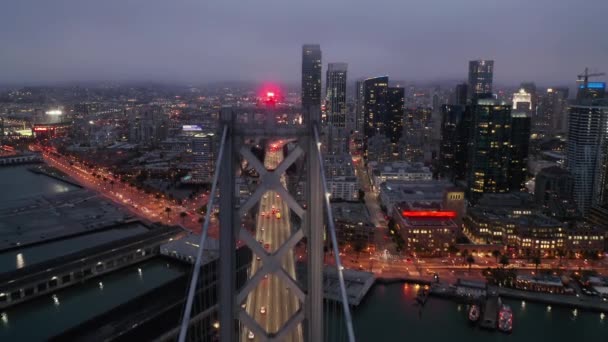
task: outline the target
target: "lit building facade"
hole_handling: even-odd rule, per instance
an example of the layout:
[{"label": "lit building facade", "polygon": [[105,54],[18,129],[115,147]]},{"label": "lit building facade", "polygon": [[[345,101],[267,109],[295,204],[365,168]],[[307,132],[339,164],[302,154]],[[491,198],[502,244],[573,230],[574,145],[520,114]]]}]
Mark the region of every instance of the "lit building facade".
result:
[{"label": "lit building facade", "polygon": [[494,65],[494,61],[490,60],[475,60],[469,62],[468,93],[469,98],[474,98],[481,94],[488,94],[492,93],[492,89]]},{"label": "lit building facade", "polygon": [[464,180],[466,173],[467,147],[467,134],[469,130],[470,122],[466,116],[466,107],[463,105],[442,105],[442,111],[441,134],[439,154],[440,166],[440,176],[453,180]]},{"label": "lit building facade", "polygon": [[455,245],[455,239],[459,232],[459,228],[457,224],[454,220],[456,217],[456,212],[443,210],[440,202],[429,201],[427,202],[417,201],[415,202],[404,202],[397,204],[392,212],[392,216],[396,225],[396,229],[405,241],[406,251],[412,253],[422,256],[437,256],[446,255],[449,251],[449,247]]},{"label": "lit building facade", "polygon": [[329,63],[326,75],[326,102],[327,124],[334,127],[344,128],[346,123],[346,93],[347,71],[347,63]]},{"label": "lit building facade", "polygon": [[321,105],[321,93],[322,57],[320,45],[314,44],[307,44],[302,46],[302,75],[301,94],[302,108],[305,110],[309,108],[320,109]]},{"label": "lit building facade", "polygon": [[429,168],[420,163],[412,164],[405,162],[390,162],[386,163],[370,162],[368,164],[368,173],[370,176],[374,189],[378,190],[381,184],[387,181],[424,181],[432,179],[432,173]]},{"label": "lit building facade", "polygon": [[468,136],[469,138],[467,158],[468,164],[468,173],[467,171],[469,193],[472,199],[478,198],[482,193],[501,193],[509,191],[509,173],[512,148],[511,143],[511,107],[502,102],[491,99],[477,99],[469,108],[472,122]]},{"label": "lit building facade", "polygon": [[364,135],[369,138],[381,132],[384,132],[384,124],[386,121],[388,84],[388,76],[381,76],[383,77],[370,78],[363,81],[363,101]]},{"label": "lit building facade", "polygon": [[570,107],[569,116],[569,123],[566,164],[574,179],[574,199],[583,215],[588,213],[594,201],[594,194],[596,202],[604,200],[606,185],[606,169],[605,164],[608,133],[608,101],[595,101],[586,105],[574,105]]}]

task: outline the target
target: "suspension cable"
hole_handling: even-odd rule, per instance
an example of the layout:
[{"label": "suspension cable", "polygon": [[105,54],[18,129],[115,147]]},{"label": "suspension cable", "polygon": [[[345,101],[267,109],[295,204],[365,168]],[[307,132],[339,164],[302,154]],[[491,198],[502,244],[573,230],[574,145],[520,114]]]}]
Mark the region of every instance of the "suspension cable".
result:
[{"label": "suspension cable", "polygon": [[192,311],[192,307],[195,294],[202,261],[202,257],[207,236],[211,214],[213,208],[213,204],[222,160],[224,147],[226,139],[228,127],[225,125],[223,128],[220,147],[214,175],[212,183],[212,187],[207,205],[207,209],[201,234],[197,256],[190,284],[186,305],[185,307],[178,341],[181,342],[185,342],[189,323]]},{"label": "suspension cable", "polygon": [[315,152],[319,161],[322,183],[324,194],[324,201],[327,212],[328,224],[330,228],[329,231],[332,242],[339,282],[343,304],[343,308],[346,322],[347,333],[349,342],[355,342],[353,326],[346,290],[343,273],[343,268],[341,264],[333,216],[328,195],[329,194],[324,168],[323,159],[320,150],[320,141],[317,126],[313,125],[313,130],[317,147]]}]

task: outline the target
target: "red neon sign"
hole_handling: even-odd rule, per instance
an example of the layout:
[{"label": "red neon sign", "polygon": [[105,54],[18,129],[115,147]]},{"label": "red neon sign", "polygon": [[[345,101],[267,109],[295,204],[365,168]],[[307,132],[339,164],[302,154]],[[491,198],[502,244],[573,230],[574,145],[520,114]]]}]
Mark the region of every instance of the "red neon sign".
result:
[{"label": "red neon sign", "polygon": [[45,127],[36,127],[35,126],[34,131],[46,131],[49,129]]},{"label": "red neon sign", "polygon": [[456,212],[454,211],[403,211],[401,216],[408,218],[456,218]]}]

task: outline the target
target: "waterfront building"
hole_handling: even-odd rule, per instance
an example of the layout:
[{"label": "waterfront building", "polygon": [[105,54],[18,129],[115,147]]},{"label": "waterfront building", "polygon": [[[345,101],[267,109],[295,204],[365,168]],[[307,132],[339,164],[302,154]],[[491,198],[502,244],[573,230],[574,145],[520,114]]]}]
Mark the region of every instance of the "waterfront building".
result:
[{"label": "waterfront building", "polygon": [[363,248],[367,247],[373,241],[374,227],[372,223],[366,207],[364,203],[356,202],[331,202],[332,210],[335,223],[338,244],[342,246],[349,244],[355,251],[359,246]]},{"label": "waterfront building", "polygon": [[454,246],[456,237],[459,233],[459,228],[457,224],[454,220],[456,212],[444,210],[441,201],[425,201],[417,200],[415,201],[403,202],[396,204],[391,217],[395,220],[396,228],[403,238],[405,242],[407,251],[415,253],[422,256],[439,256],[447,254],[450,250],[450,246]]}]

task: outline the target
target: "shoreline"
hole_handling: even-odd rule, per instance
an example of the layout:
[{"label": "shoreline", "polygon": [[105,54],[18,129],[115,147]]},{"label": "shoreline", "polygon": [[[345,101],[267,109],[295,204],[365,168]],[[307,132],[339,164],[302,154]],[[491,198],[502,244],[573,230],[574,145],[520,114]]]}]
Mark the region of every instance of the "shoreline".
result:
[{"label": "shoreline", "polygon": [[[553,305],[578,309],[591,312],[608,313],[608,301],[601,301],[601,299],[594,297],[587,297],[571,295],[560,295],[538,292],[532,292],[516,289],[492,286],[488,286],[488,292],[495,292],[500,296],[505,298],[521,300],[542,304]],[[456,294],[450,287],[456,285],[448,283],[439,283],[433,287],[433,282],[422,278],[404,277],[388,277],[376,276],[375,283],[380,285],[403,284],[417,284],[430,286],[430,294],[437,298],[441,298],[458,302],[461,300],[466,301],[468,297],[463,297]]]},{"label": "shoreline", "polygon": [[66,176],[62,176],[56,175],[52,173],[48,170],[45,168],[51,168],[58,171],[60,171],[47,164],[44,164],[44,165],[36,167],[28,167],[27,170],[35,174],[45,175],[49,177],[77,187],[82,189],[83,187],[82,185],[73,180]]}]

